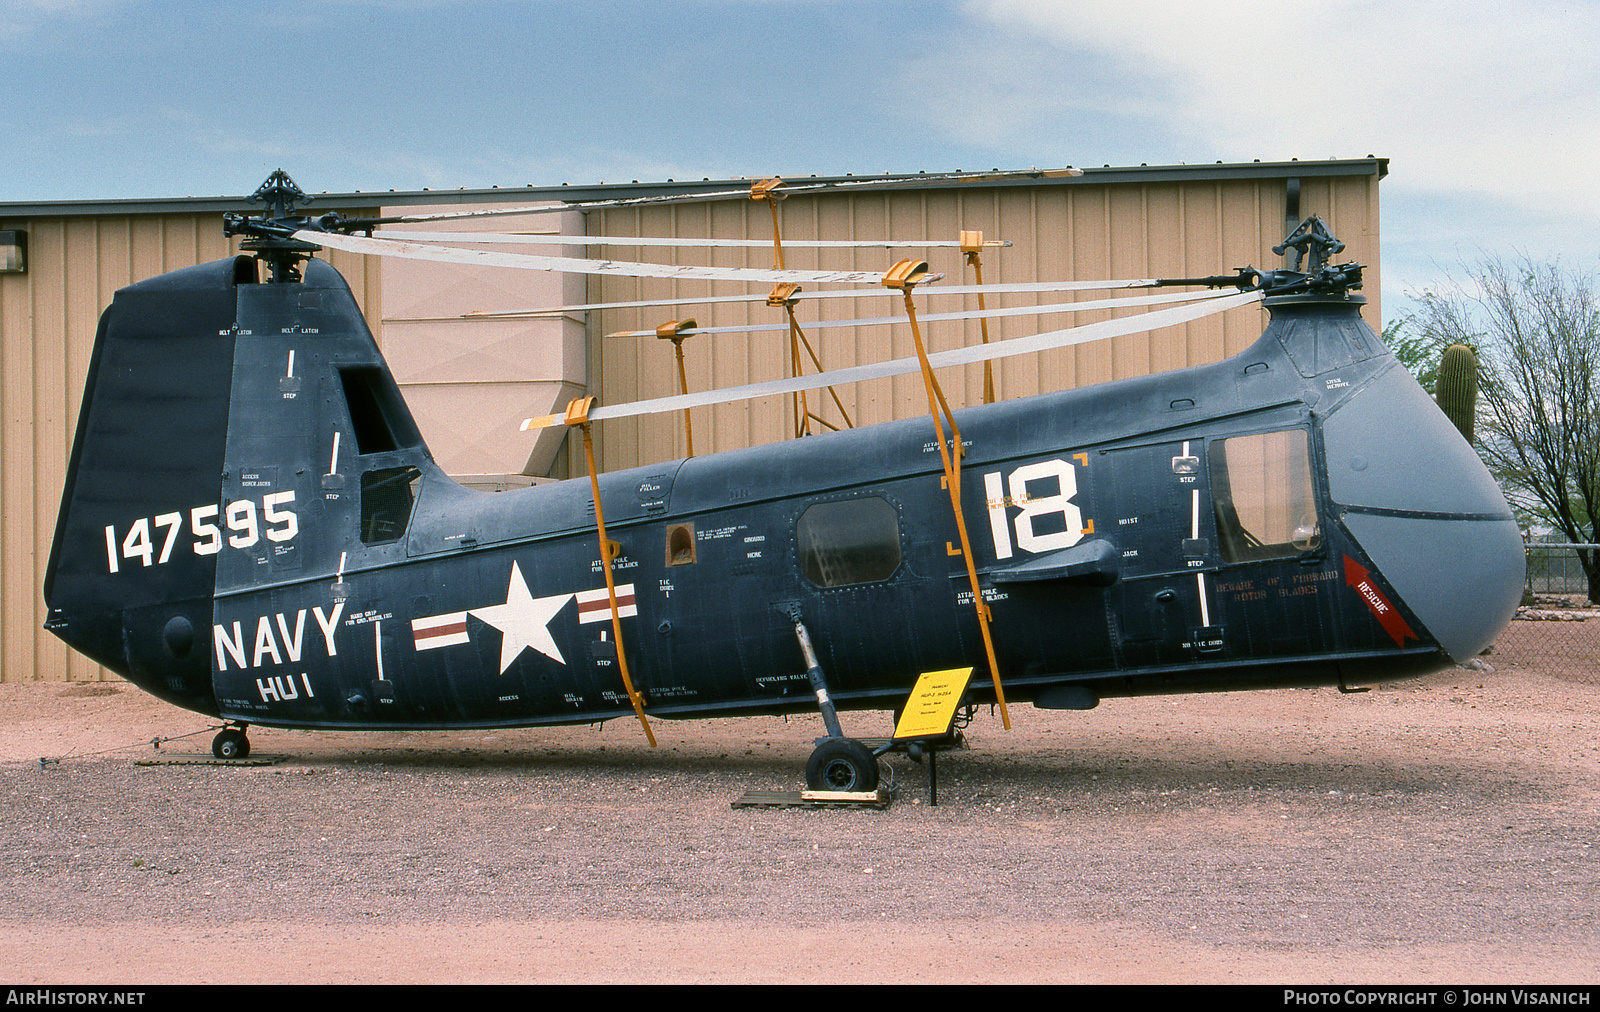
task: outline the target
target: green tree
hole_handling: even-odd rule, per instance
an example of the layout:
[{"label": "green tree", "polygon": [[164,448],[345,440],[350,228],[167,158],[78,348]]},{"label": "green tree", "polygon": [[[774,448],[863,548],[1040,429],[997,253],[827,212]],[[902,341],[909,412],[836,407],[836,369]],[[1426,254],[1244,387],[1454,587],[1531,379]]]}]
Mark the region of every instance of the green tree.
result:
[{"label": "green tree", "polygon": [[1403,365],[1431,396],[1435,394],[1435,385],[1440,358],[1444,346],[1416,328],[1414,317],[1409,316],[1390,321],[1382,330],[1382,339]]},{"label": "green tree", "polygon": [[[1575,543],[1600,543],[1600,327],[1600,301],[1593,276],[1526,260],[1510,263],[1486,259],[1453,294],[1423,293],[1421,310],[1414,319],[1420,335],[1438,349],[1458,342],[1477,349],[1480,364],[1478,450],[1519,514],[1557,529]],[[1600,551],[1578,551],[1593,601],[1600,603]]]}]

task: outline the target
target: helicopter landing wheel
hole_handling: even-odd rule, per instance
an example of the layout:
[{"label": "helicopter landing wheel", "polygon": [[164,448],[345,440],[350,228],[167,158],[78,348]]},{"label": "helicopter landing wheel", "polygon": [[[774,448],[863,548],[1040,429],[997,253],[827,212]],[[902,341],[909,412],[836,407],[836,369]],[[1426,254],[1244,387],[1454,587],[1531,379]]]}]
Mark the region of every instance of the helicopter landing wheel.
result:
[{"label": "helicopter landing wheel", "polygon": [[858,741],[846,738],[829,738],[817,746],[807,763],[806,778],[808,789],[819,791],[852,792],[871,792],[877,788],[879,779],[877,759],[867,747]]},{"label": "helicopter landing wheel", "polygon": [[224,760],[244,759],[250,755],[250,745],[245,731],[240,728],[225,728],[214,737],[212,745],[212,750],[215,757]]}]

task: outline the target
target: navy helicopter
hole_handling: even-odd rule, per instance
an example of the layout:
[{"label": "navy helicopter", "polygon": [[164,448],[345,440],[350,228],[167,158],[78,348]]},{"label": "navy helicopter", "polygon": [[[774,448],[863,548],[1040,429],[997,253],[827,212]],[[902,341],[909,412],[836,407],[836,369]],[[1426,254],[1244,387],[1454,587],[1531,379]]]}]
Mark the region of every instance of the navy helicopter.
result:
[{"label": "navy helicopter", "polygon": [[[87,656],[167,702],[221,719],[217,757],[248,755],[247,727],[426,730],[594,723],[620,717],[699,718],[822,710],[829,731],[806,767],[811,788],[873,791],[881,752],[844,735],[836,710],[901,710],[921,672],[977,668],[960,702],[1084,710],[1111,696],[1356,684],[1419,675],[1474,657],[1504,628],[1519,601],[1525,556],[1511,509],[1472,449],[1361,318],[1361,265],[1327,263],[1342,247],[1314,217],[1286,241],[1294,269],[1150,283],[1235,289],[1225,302],[1265,301],[1272,321],[1251,348],[1214,364],[952,411],[934,408],[934,365],[917,341],[938,438],[922,418],[594,475],[497,494],[465,490],[437,467],[343,278],[314,254],[320,246],[368,242],[378,220],[296,216],[293,194],[271,197],[265,214],[228,216],[245,253],[122,288],[100,320],[44,587],[50,631]],[[870,279],[910,293],[930,276],[910,261]],[[555,420],[584,427],[605,414],[585,398]]]}]

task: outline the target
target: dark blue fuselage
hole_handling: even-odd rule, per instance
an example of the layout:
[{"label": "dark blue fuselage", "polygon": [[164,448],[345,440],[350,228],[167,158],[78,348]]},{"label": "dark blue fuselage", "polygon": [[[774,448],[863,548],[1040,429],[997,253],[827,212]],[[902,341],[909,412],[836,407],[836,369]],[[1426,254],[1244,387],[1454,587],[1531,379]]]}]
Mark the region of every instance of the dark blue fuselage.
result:
[{"label": "dark blue fuselage", "polygon": [[[51,628],[77,648],[174,703],[240,721],[282,726],[420,728],[590,722],[628,713],[587,479],[489,495],[462,489],[436,468],[341,277],[313,260],[302,284],[250,284],[229,260],[126,288],[103,319],[46,588]],[[1472,656],[1488,644],[1514,611],[1522,581],[1521,539],[1503,498],[1471,450],[1360,319],[1358,299],[1276,299],[1271,326],[1247,352],[1208,366],[964,410],[961,497],[1008,699],[1054,706],[1066,698],[1334,683],[1408,676]],[[815,707],[793,626],[797,616],[810,631],[834,699],[841,707],[896,709],[920,672],[974,666],[973,702],[992,699],[975,611],[931,421],[915,419],[608,474],[600,478],[627,660],[649,714],[668,717],[781,712]]]}]

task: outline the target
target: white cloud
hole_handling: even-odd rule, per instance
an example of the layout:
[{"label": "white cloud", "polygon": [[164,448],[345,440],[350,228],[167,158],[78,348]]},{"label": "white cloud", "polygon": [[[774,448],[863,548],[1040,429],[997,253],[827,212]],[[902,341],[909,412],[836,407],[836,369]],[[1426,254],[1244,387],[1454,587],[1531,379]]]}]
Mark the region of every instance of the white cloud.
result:
[{"label": "white cloud", "polygon": [[[1408,185],[1489,194],[1535,206],[1556,201],[1600,214],[1600,193],[1590,184],[1591,166],[1600,160],[1600,74],[1593,54],[1600,50],[1600,7],[1536,2],[1450,3],[1433,0],[1305,0],[1295,3],[1257,3],[1244,8],[1166,0],[1127,0],[1115,5],[1042,0],[968,0],[966,15],[1073,50],[1093,52],[1160,84],[1167,124],[1194,149],[1188,159],[1214,157],[1226,160],[1390,156]],[[1014,83],[1019,90],[1033,83],[1024,77]]]},{"label": "white cloud", "polygon": [[0,0],[0,42],[15,42],[51,29],[64,21],[81,21],[85,19],[102,18],[118,12],[128,4],[129,0]]},{"label": "white cloud", "polygon": [[[926,51],[901,63],[892,81],[893,92],[881,97],[881,106],[910,115],[952,142],[989,150],[1009,168],[1020,151],[1029,164],[1086,164],[1102,157],[1115,159],[1140,149],[1140,139],[1170,114],[1164,79],[1122,69],[1115,57],[1075,40],[1005,19],[970,18],[943,31]],[[1161,147],[1171,136],[1163,125]]]}]

